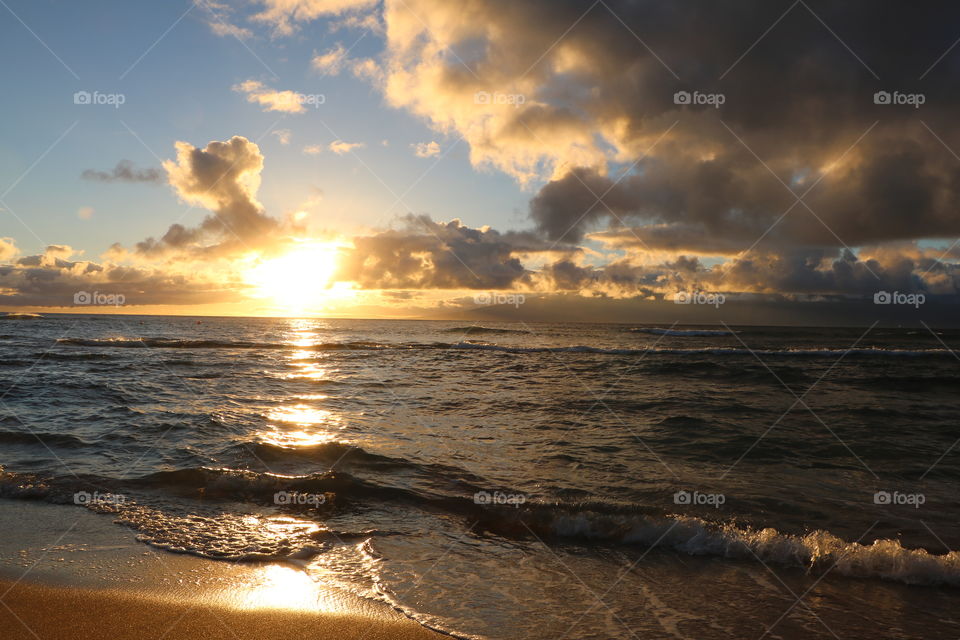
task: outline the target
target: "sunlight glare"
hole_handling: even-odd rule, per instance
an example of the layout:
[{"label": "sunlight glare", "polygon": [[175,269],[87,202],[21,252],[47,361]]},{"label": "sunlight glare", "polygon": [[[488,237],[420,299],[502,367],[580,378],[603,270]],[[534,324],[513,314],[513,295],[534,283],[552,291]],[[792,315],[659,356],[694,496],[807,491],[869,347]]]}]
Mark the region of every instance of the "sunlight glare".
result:
[{"label": "sunlight glare", "polygon": [[244,279],[249,284],[253,286],[257,297],[271,299],[284,313],[299,313],[321,308],[329,294],[332,279],[337,269],[338,245],[330,243],[312,242],[303,242],[288,252],[277,257],[262,260],[246,271]]}]

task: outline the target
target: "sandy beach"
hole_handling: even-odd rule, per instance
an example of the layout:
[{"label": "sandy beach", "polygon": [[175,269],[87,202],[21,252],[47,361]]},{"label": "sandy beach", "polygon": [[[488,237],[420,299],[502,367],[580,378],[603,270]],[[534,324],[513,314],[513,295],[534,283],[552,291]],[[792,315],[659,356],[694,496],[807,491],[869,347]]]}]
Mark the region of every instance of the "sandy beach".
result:
[{"label": "sandy beach", "polygon": [[325,613],[272,609],[246,610],[196,601],[168,599],[138,594],[130,590],[95,590],[73,587],[57,587],[25,582],[0,582],[3,593],[0,623],[4,638],[11,640],[74,640],[90,638],[103,638],[139,640],[181,639],[290,640],[410,640],[446,637],[427,630],[417,624],[402,617]]},{"label": "sandy beach", "polygon": [[325,640],[425,639],[447,637],[430,631],[382,603],[355,596],[310,578],[295,565],[274,563],[240,563],[220,562],[157,550],[137,542],[130,531],[113,523],[111,518],[69,506],[4,501],[0,523],[5,533],[0,549],[0,637],[11,640],[76,640],[94,638],[130,639]]}]

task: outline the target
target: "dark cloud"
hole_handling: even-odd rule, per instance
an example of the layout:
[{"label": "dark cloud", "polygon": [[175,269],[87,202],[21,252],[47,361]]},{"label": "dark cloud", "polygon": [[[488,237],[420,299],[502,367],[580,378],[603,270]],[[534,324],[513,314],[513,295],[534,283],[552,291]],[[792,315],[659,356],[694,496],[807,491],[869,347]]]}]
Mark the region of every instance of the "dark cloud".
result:
[{"label": "dark cloud", "polygon": [[260,173],[263,167],[263,157],[257,145],[242,136],[235,136],[226,142],[214,141],[202,149],[185,142],[176,143],[177,160],[163,162],[170,184],[182,200],[212,211],[213,215],[206,217],[198,227],[190,228],[178,223],[173,224],[160,239],[150,238],[136,244],[136,252],[148,256],[156,256],[171,252],[188,252],[196,254],[218,256],[235,251],[257,248],[268,242],[279,227],[279,223],[265,213],[256,196],[260,183]]},{"label": "dark cloud", "polygon": [[199,305],[240,300],[241,296],[235,288],[204,279],[194,274],[188,275],[171,273],[161,268],[142,268],[69,259],[74,252],[70,247],[53,245],[40,254],[20,257],[14,264],[0,265],[0,304],[33,307],[73,307],[76,295],[82,293],[121,296],[126,306],[159,305]]},{"label": "dark cloud", "polygon": [[[917,4],[871,0],[795,3],[764,0],[666,2],[619,0],[593,6],[574,0],[532,0],[522,3],[476,0],[453,7],[422,0],[387,3],[388,40],[384,89],[391,102],[420,114],[441,130],[457,129],[470,144],[474,164],[495,166],[525,181],[548,175],[549,181],[530,202],[530,216],[537,230],[552,241],[579,242],[588,235],[615,248],[741,257],[732,264],[715,269],[727,285],[763,289],[850,291],[895,281],[912,286],[951,267],[919,268],[909,278],[887,264],[868,269],[869,259],[841,257],[841,249],[925,239],[951,239],[960,235],[960,161],[949,149],[960,149],[953,122],[960,95],[954,79],[960,69],[960,53],[945,54],[957,38],[950,27],[960,19],[960,5],[939,0]],[[875,93],[917,97],[922,105],[875,103]],[[567,270],[553,273],[561,284],[575,275]],[[494,96],[524,98],[498,104]]]},{"label": "dark cloud", "polygon": [[103,171],[91,169],[84,170],[80,177],[84,179],[93,181],[108,182],[151,183],[160,184],[165,181],[164,172],[159,169],[153,168],[138,169],[128,160],[121,160],[111,171]]},{"label": "dark cloud", "polygon": [[488,228],[476,229],[463,225],[458,219],[445,223],[432,221],[428,216],[409,215],[402,218],[402,229],[353,238],[353,248],[342,256],[338,279],[357,282],[362,288],[379,289],[494,289],[507,288],[529,274],[517,255],[549,251],[552,246],[534,233],[501,232]]}]

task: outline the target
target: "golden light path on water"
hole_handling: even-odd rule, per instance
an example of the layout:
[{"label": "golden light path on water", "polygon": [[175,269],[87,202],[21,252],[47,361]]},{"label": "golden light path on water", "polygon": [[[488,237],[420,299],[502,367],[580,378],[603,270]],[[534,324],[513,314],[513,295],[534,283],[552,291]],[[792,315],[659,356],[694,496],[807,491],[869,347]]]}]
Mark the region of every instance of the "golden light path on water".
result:
[{"label": "golden light path on water", "polygon": [[[262,442],[283,447],[307,447],[336,441],[343,426],[340,416],[329,410],[316,406],[329,398],[321,393],[296,396],[297,403],[280,407],[267,412],[268,428],[258,436]],[[298,319],[290,321],[291,327],[287,343],[298,348],[289,354],[288,364],[296,369],[295,373],[285,374],[286,379],[322,380],[329,376],[328,368],[316,360],[317,352],[310,349],[319,343],[315,321]]]},{"label": "golden light path on water", "polygon": [[[329,588],[296,566],[280,564],[265,564],[257,567],[253,575],[234,587],[228,597],[232,606],[244,609],[291,609],[335,613],[348,613],[356,607],[345,601],[343,594]],[[323,394],[296,395],[294,403],[283,405],[266,412],[267,427],[255,436],[260,442],[292,449],[314,446],[339,440],[338,434],[343,425],[339,415],[321,406],[329,397]],[[317,353],[310,348],[319,342],[315,327],[317,321],[303,320],[291,320],[290,334],[285,342],[297,349],[287,354],[287,364],[297,369],[296,373],[284,376],[289,379],[321,380],[328,375],[328,369],[316,361]],[[252,525],[279,539],[284,539],[296,534],[315,534],[325,528],[313,521],[284,515],[267,519],[253,518]]]}]

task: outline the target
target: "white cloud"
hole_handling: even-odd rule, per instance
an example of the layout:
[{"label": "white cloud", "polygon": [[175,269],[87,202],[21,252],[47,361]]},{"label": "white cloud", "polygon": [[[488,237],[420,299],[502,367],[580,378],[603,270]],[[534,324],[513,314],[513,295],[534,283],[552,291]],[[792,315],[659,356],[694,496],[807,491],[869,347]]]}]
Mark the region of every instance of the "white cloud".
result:
[{"label": "white cloud", "polygon": [[276,136],[281,145],[287,145],[291,142],[292,136],[292,131],[289,129],[280,129],[272,131],[272,135]]},{"label": "white cloud", "polygon": [[15,245],[14,239],[10,238],[0,238],[0,260],[8,260],[16,256],[19,252],[18,248]]},{"label": "white cloud", "polygon": [[311,21],[325,15],[337,15],[355,10],[369,7],[376,4],[377,0],[258,0],[264,7],[263,11],[253,16],[253,20],[267,23],[273,25],[276,35],[290,35],[296,31],[297,23]]},{"label": "white cloud", "polygon": [[428,143],[424,142],[409,145],[414,149],[414,151],[416,156],[422,158],[427,158],[439,155],[441,151],[440,146],[435,140]]},{"label": "white cloud", "polygon": [[321,145],[307,145],[303,147],[302,152],[308,155],[318,155],[322,153],[324,147]]},{"label": "white cloud", "polygon": [[344,29],[362,29],[370,31],[374,33],[383,33],[384,27],[377,12],[368,12],[370,13],[346,15],[345,18],[330,22],[330,31],[335,32]]},{"label": "white cloud", "polygon": [[370,58],[351,61],[351,71],[355,77],[375,83],[381,83],[384,78],[384,72],[380,65],[374,60]]},{"label": "white cloud", "polygon": [[365,143],[354,143],[337,140],[329,144],[329,149],[336,154],[341,155],[348,153],[356,149],[365,147]]},{"label": "white cloud", "polygon": [[215,35],[222,37],[231,36],[242,39],[252,37],[253,33],[248,29],[223,21],[212,20],[207,24]]},{"label": "white cloud", "polygon": [[245,93],[248,102],[260,104],[264,111],[276,111],[286,113],[302,113],[306,111],[306,105],[319,105],[325,102],[324,96],[317,94],[304,94],[288,90],[276,91],[255,80],[248,80],[232,86],[233,90],[239,93]]},{"label": "white cloud", "polygon": [[312,61],[313,68],[323,75],[328,75],[333,76],[337,75],[342,71],[347,60],[347,52],[340,43],[337,46],[322,54],[315,55]]},{"label": "white cloud", "polygon": [[77,212],[78,217],[83,220],[88,220],[92,218],[95,211],[93,207],[88,206],[84,206],[79,208]]},{"label": "white cloud", "polygon": [[213,33],[220,37],[232,36],[241,39],[249,38],[254,35],[249,29],[238,26],[229,21],[228,16],[232,9],[229,5],[211,0],[198,0],[197,5],[206,10],[209,16],[207,23]]}]

